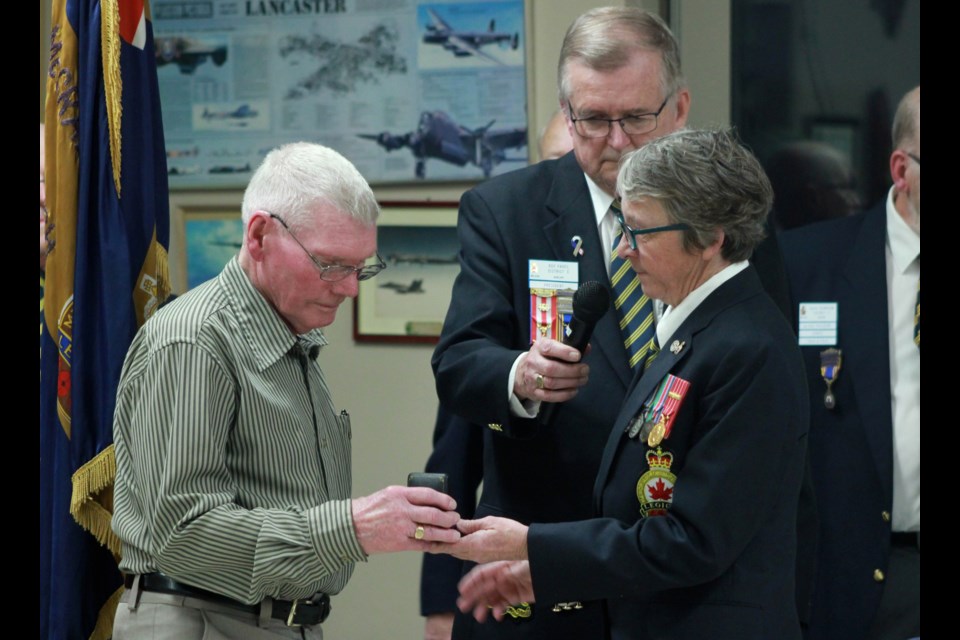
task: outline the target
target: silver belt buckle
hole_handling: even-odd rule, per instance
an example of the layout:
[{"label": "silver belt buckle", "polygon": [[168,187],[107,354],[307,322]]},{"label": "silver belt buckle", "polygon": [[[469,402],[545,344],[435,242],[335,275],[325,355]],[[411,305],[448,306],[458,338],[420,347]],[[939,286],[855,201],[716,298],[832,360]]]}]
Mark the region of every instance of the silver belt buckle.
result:
[{"label": "silver belt buckle", "polygon": [[291,601],[291,607],[287,617],[286,624],[289,627],[299,627],[303,625],[296,623],[294,623],[297,607],[299,601],[300,600],[296,599]]}]

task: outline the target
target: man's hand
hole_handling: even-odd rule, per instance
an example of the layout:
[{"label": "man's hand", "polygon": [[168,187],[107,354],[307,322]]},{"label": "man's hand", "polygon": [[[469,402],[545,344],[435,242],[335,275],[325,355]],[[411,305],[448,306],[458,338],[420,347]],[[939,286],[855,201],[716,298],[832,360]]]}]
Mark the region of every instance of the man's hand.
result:
[{"label": "man's hand", "polygon": [[428,551],[432,542],[453,543],[460,539],[461,535],[454,527],[461,518],[454,510],[457,504],[451,497],[429,488],[391,486],[365,497],[352,500],[352,511],[354,527],[358,540],[365,553],[369,555],[380,553],[409,550]]},{"label": "man's hand", "polygon": [[447,553],[460,559],[483,563],[501,560],[527,560],[527,537],[528,527],[516,521],[499,517],[489,516],[476,520],[462,520],[456,525],[463,536],[454,544],[432,543],[428,550],[433,553]]},{"label": "man's hand", "polygon": [[477,566],[461,579],[458,586],[461,595],[457,601],[458,608],[463,612],[468,614],[472,611],[474,618],[479,622],[484,622],[491,610],[496,620],[502,620],[508,607],[520,602],[531,603],[535,601],[530,570],[529,561],[508,561],[491,563]]},{"label": "man's hand", "polygon": [[432,614],[426,617],[424,636],[424,640],[451,640],[454,617],[454,612],[442,613]]},{"label": "man's hand", "polygon": [[579,388],[588,382],[589,366],[580,362],[582,355],[579,351],[556,340],[541,337],[534,342],[529,351],[521,356],[515,373],[513,392],[518,398],[555,403],[564,402],[575,396]]}]

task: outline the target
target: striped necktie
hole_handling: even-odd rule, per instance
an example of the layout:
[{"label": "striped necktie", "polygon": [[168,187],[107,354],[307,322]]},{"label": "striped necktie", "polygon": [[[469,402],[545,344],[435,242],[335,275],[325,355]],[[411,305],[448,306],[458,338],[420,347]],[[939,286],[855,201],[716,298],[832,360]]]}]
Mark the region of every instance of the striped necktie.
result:
[{"label": "striped necktie", "polygon": [[[630,263],[617,255],[616,248],[622,236],[622,230],[618,227],[612,250],[610,274],[612,287],[614,292],[614,305],[618,314],[619,324],[629,359],[630,366],[634,371],[641,370],[654,348],[655,334],[653,303],[643,292],[639,279],[631,267]],[[619,212],[619,203],[615,201],[611,206],[611,215],[616,216]]]}]

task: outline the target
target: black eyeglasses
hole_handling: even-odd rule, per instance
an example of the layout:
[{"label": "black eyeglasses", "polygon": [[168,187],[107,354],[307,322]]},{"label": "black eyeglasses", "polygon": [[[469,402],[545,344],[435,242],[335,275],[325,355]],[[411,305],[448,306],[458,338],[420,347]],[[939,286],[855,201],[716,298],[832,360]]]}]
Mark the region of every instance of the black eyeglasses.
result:
[{"label": "black eyeglasses", "polygon": [[624,236],[628,239],[629,246],[633,250],[637,250],[637,236],[667,231],[686,230],[690,228],[686,223],[677,223],[669,225],[639,229],[634,229],[627,225],[621,211],[617,211],[616,218]]},{"label": "black eyeglasses", "polygon": [[377,263],[358,267],[335,264],[326,264],[317,259],[298,239],[284,220],[276,214],[267,212],[270,218],[277,220],[282,225],[320,271],[320,279],[329,282],[336,282],[341,281],[355,273],[358,281],[363,281],[374,277],[388,266],[376,252]]},{"label": "black eyeglasses", "polygon": [[672,94],[669,94],[664,100],[656,111],[651,113],[631,115],[616,119],[594,117],[578,118],[574,116],[572,107],[569,108],[569,115],[578,134],[587,138],[602,138],[609,135],[613,123],[617,123],[626,135],[637,135],[651,132],[657,129],[659,116],[665,107]]},{"label": "black eyeglasses", "polygon": [[918,167],[921,163],[921,158],[913,153],[907,152],[907,156],[914,160],[918,165]]}]

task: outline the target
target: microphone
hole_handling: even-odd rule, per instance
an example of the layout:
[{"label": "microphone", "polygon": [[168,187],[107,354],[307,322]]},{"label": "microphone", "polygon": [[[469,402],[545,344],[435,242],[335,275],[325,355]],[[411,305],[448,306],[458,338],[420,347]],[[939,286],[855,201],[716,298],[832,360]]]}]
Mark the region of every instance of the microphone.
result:
[{"label": "microphone", "polygon": [[[581,285],[574,294],[572,304],[572,317],[568,325],[567,335],[564,337],[563,344],[570,346],[583,353],[587,346],[597,323],[610,308],[610,292],[606,285],[597,281],[588,281]],[[548,425],[552,422],[556,409],[556,403],[543,403],[539,415],[540,424]]]}]

